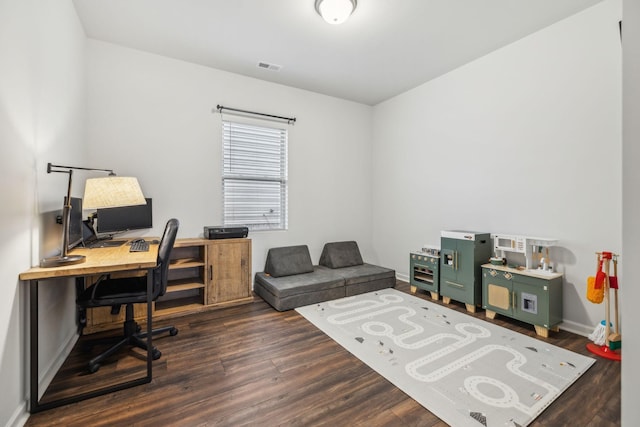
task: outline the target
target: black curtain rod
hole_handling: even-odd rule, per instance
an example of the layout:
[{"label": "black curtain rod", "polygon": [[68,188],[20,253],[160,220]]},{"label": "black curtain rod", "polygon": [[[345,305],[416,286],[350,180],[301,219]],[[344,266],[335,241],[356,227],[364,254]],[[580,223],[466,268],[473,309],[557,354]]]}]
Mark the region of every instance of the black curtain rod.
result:
[{"label": "black curtain rod", "polygon": [[225,110],[229,111],[234,112],[253,115],[266,117],[274,119],[284,120],[289,124],[297,122],[295,117],[292,118],[274,115],[250,111],[222,106],[223,105],[217,105],[217,109],[221,114]]}]

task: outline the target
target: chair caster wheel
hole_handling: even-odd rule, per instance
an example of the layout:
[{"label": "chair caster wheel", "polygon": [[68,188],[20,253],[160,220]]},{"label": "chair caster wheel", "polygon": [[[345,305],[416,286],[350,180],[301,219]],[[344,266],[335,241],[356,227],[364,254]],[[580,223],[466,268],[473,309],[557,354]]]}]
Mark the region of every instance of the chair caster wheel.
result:
[{"label": "chair caster wheel", "polygon": [[100,367],[100,364],[96,363],[90,363],[88,369],[89,369],[89,373],[93,374],[94,373],[98,371]]},{"label": "chair caster wheel", "polygon": [[177,328],[173,328],[168,332],[170,332],[170,336],[174,336],[178,334],[178,330]]},{"label": "chair caster wheel", "polygon": [[162,353],[158,350],[154,348],[152,351],[152,358],[153,360],[157,360],[161,357]]}]

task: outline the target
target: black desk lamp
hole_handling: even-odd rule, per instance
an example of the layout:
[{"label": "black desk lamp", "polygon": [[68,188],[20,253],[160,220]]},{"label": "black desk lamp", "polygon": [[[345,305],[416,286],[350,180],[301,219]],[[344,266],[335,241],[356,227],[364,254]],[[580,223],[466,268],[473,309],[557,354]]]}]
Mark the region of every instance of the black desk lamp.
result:
[{"label": "black desk lamp", "polygon": [[81,263],[85,261],[85,257],[81,255],[68,255],[69,235],[69,223],[71,211],[71,191],[73,170],[98,171],[109,173],[107,177],[97,178],[91,178],[86,180],[83,204],[83,209],[90,209],[142,205],[147,204],[137,179],[133,177],[117,177],[113,170],[55,165],[47,163],[47,173],[67,173],[69,177],[66,197],[63,210],[62,223],[63,227],[62,234],[62,246],[60,255],[42,259],[39,267],[55,267],[64,265]]}]

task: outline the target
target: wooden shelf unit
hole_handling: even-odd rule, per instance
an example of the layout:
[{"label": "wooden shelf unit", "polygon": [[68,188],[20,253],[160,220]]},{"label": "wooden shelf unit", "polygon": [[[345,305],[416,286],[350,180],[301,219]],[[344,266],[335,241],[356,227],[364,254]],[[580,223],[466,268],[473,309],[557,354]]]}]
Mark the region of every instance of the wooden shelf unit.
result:
[{"label": "wooden shelf unit", "polygon": [[[253,301],[251,290],[251,238],[209,240],[201,238],[184,238],[176,240],[171,256],[166,294],[153,303],[153,319],[158,319],[182,315],[229,305],[241,304]],[[111,329],[121,328],[124,320],[124,308],[118,315],[112,315],[110,307],[102,307],[87,310],[85,332],[90,333]],[[134,311],[136,320],[144,321],[146,314],[144,304],[136,304]],[[87,284],[93,283],[92,278],[87,278]]]},{"label": "wooden shelf unit", "polygon": [[206,283],[207,255],[208,245],[206,240],[200,239],[177,239],[171,254],[167,289],[166,293],[154,303],[154,315],[173,314],[181,312],[183,307],[187,312],[204,307],[206,300]]}]

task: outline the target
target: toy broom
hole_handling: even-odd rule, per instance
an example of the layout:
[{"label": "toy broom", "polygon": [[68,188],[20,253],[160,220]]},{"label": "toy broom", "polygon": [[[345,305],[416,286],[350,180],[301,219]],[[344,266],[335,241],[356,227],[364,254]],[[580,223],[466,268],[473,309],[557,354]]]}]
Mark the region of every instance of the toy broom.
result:
[{"label": "toy broom", "polygon": [[609,335],[609,346],[611,350],[616,350],[621,348],[621,336],[619,332],[619,322],[618,299],[618,290],[617,265],[617,255],[613,255],[613,262],[614,274],[609,278],[610,288],[614,290],[614,306],[615,332]]},{"label": "toy broom", "polygon": [[[612,360],[621,361],[621,354],[619,349],[620,337],[618,331],[618,319],[617,288],[618,284],[617,277],[617,256],[609,252],[598,253],[598,271],[593,282],[594,289],[599,289],[599,284],[603,289],[603,294],[605,305],[605,321],[599,324],[589,338],[595,338],[593,343],[588,343],[586,347],[591,352],[599,356]],[[616,331],[615,335],[610,333],[610,302],[609,304],[610,295],[611,281],[609,268],[611,259],[614,259],[614,286],[616,286],[615,305]],[[614,344],[612,348],[610,338],[614,338]],[[599,343],[604,335],[604,344]]]}]

